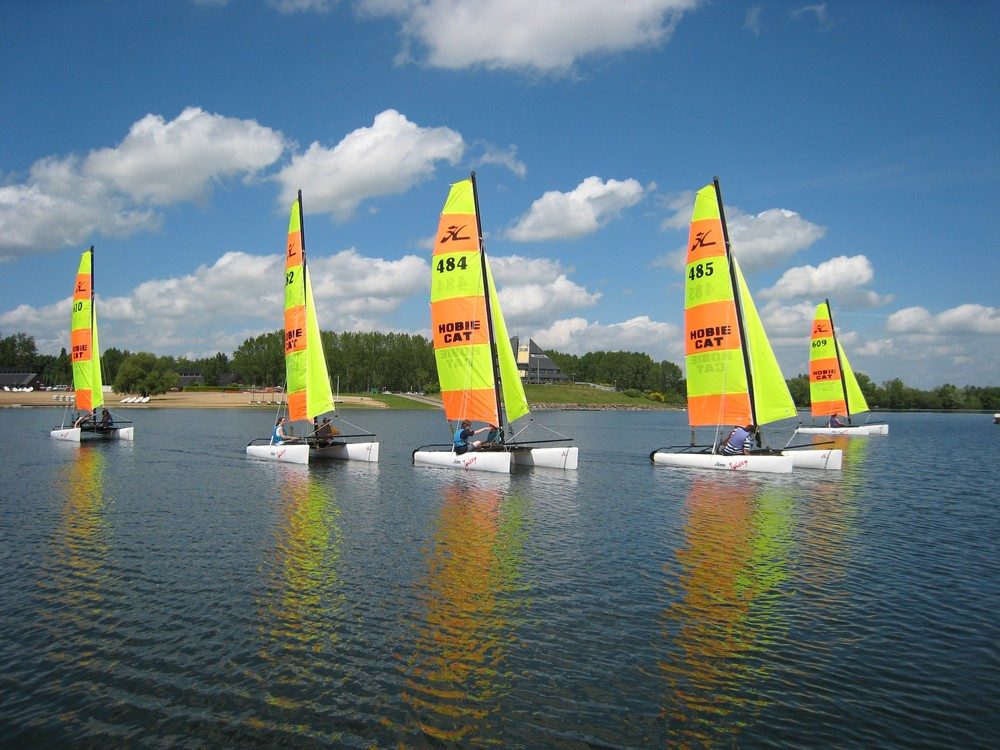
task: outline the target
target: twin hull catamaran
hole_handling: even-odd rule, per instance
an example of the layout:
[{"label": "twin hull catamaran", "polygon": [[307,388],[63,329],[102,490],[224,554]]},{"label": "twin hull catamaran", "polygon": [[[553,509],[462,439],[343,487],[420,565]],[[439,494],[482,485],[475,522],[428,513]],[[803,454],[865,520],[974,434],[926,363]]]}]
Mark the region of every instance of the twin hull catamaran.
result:
[{"label": "twin hull catamaran", "polygon": [[441,216],[432,259],[431,310],[434,349],[446,420],[454,420],[454,430],[464,419],[496,427],[480,449],[457,454],[452,446],[421,446],[412,452],[413,463],[467,470],[509,473],[512,464],[571,470],[577,469],[578,450],[577,446],[539,447],[540,442],[561,442],[565,440],[518,442],[510,432],[510,423],[530,413],[482,239],[474,172],[469,178],[452,185]]},{"label": "twin hull catamaran", "polygon": [[354,438],[375,436],[369,433],[353,435],[329,434],[312,430],[312,420],[328,412],[335,412],[335,405],[320,334],[306,258],[303,228],[302,199],[300,190],[297,199],[292,205],[289,222],[285,271],[285,335],[284,340],[289,422],[304,421],[310,425],[309,434],[301,440],[277,443],[271,438],[254,440],[245,448],[248,455],[257,458],[307,465],[311,457],[378,462],[379,442],[349,442]]},{"label": "twin hull catamaran", "polygon": [[63,425],[50,431],[50,436],[55,439],[76,442],[86,439],[121,439],[130,441],[134,439],[134,428],[129,422],[127,426],[102,424],[97,416],[97,410],[104,406],[103,387],[94,286],[94,249],[92,245],[81,257],[74,289],[71,320],[71,358],[76,409],[90,414],[90,418],[71,425],[66,424],[68,409],[64,412]]},{"label": "twin hull catamaran", "polygon": [[[690,228],[685,279],[685,351],[689,423],[692,428],[701,426],[719,428],[723,425],[762,425],[795,416],[796,410],[737,261],[731,250],[718,179],[697,192]],[[717,444],[720,433],[710,446],[686,446],[659,448],[649,455],[654,463],[678,467],[778,473],[790,473],[793,467],[840,470],[842,450],[761,450],[757,432],[758,451],[750,454],[725,455]]]},{"label": "twin hull catamaran", "polygon": [[822,426],[800,426],[796,431],[800,433],[852,436],[888,435],[888,425],[884,423],[851,424],[853,417],[860,413],[868,412],[869,408],[846,355],[838,340],[828,299],[818,305],[813,322],[810,353],[810,389],[811,411],[813,417],[830,417],[834,415],[843,415],[849,423],[840,427]]}]

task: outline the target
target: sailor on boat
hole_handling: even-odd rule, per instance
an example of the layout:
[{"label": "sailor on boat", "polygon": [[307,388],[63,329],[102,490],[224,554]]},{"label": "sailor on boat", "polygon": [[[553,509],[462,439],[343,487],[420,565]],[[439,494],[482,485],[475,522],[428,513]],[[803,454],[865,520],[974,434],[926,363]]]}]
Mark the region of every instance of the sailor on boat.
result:
[{"label": "sailor on boat", "polygon": [[749,454],[753,447],[753,437],[755,430],[754,426],[751,424],[744,427],[738,426],[734,428],[727,438],[722,448],[722,453],[726,455]]},{"label": "sailor on boat", "polygon": [[469,438],[481,433],[497,429],[493,425],[488,425],[477,430],[471,430],[471,420],[463,420],[459,428],[455,433],[453,442],[454,444],[454,451],[456,455],[461,455],[469,451],[474,451],[479,449],[482,445],[484,441],[476,440],[469,443]]},{"label": "sailor on boat", "polygon": [[827,426],[831,428],[841,428],[846,426],[839,418],[838,413],[833,413],[830,418]]},{"label": "sailor on boat", "polygon": [[286,417],[280,417],[276,423],[272,436],[271,445],[280,445],[288,443],[296,443],[300,441],[292,435],[285,432]]}]

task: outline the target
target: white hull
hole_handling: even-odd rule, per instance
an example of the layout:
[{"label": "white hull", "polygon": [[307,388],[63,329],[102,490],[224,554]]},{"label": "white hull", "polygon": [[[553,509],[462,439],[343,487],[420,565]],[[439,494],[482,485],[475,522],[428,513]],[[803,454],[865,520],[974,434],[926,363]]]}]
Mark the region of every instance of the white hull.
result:
[{"label": "white hull", "polygon": [[413,463],[471,471],[482,471],[502,473],[510,473],[512,453],[504,451],[471,451],[457,456],[453,451],[437,450],[418,450],[413,453]]},{"label": "white hull", "polygon": [[745,471],[771,473],[791,473],[793,466],[792,459],[786,455],[741,455],[729,456],[721,454],[670,452],[657,451],[650,456],[655,464],[684,468],[695,468],[731,471]]},{"label": "white hull", "polygon": [[520,466],[529,466],[577,471],[578,457],[578,447],[560,447],[558,448],[534,448],[512,451],[512,459],[514,464]]},{"label": "white hull", "polygon": [[798,427],[795,432],[805,434],[815,434],[837,436],[859,436],[888,435],[889,427],[887,423],[878,423],[880,424],[860,425],[836,428],[828,427]]},{"label": "white hull", "polygon": [[94,431],[84,431],[77,427],[75,428],[55,429],[50,431],[50,437],[59,440],[75,442],[80,442],[85,439],[117,439],[130,441],[134,441],[134,427],[113,428],[108,430]]},{"label": "white hull", "polygon": [[313,448],[309,454],[313,457],[319,459],[355,460],[369,462],[377,462],[379,455],[379,442],[367,442],[365,443],[340,443],[331,445],[324,448]]},{"label": "white hull", "polygon": [[289,463],[308,464],[309,458],[309,446],[303,443],[299,444],[269,445],[247,445],[246,450],[247,455],[255,458]]},{"label": "white hull", "polygon": [[842,469],[842,449],[804,449],[802,450],[787,450],[782,454],[792,459],[793,468],[828,470],[838,471]]}]

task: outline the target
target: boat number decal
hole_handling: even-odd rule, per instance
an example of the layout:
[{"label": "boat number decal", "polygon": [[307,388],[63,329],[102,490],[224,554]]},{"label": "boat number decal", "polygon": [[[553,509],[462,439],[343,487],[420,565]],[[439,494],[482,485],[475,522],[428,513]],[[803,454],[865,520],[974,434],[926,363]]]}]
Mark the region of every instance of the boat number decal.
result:
[{"label": "boat number decal", "polygon": [[691,267],[688,275],[690,280],[692,280],[713,275],[714,271],[713,266],[713,261],[708,261],[703,264],[699,263]]},{"label": "boat number decal", "polygon": [[453,256],[446,259],[442,259],[437,263],[436,270],[440,273],[448,271],[452,271],[458,268],[463,270],[467,269],[467,260],[465,256],[461,256],[457,261]]},{"label": "boat number decal", "polygon": [[83,310],[83,302],[77,301],[74,305],[74,311],[78,312]]},{"label": "boat number decal", "polygon": [[811,346],[814,348],[818,348],[827,346],[829,340],[825,339],[817,339],[812,342]]},{"label": "boat number decal", "polygon": [[295,276],[294,269],[286,272],[285,279],[286,277],[286,286],[293,283]]}]

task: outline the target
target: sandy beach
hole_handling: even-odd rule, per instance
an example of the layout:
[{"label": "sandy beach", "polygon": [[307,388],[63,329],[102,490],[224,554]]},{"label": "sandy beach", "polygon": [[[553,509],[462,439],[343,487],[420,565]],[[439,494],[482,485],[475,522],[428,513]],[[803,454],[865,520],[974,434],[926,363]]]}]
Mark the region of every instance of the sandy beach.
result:
[{"label": "sandy beach", "polygon": [[[128,395],[113,393],[105,394],[105,402],[108,408],[117,411],[132,409],[165,408],[258,408],[273,409],[277,404],[272,395],[255,392],[174,392],[151,397],[149,402],[140,404],[120,403]],[[41,391],[29,392],[0,391],[0,408],[33,407],[65,407],[67,403],[74,407],[71,391],[54,392]],[[364,396],[341,396],[336,403],[348,408],[389,408],[383,402]]]}]

